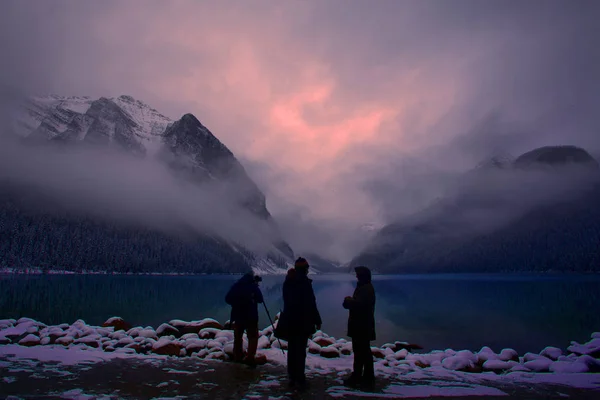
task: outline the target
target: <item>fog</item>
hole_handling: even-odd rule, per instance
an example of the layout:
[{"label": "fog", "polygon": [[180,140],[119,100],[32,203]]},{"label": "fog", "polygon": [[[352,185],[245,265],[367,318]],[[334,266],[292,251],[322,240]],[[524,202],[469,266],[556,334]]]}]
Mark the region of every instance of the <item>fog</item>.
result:
[{"label": "fog", "polygon": [[273,250],[272,242],[278,238],[272,227],[239,205],[248,194],[238,185],[233,186],[225,182],[212,181],[201,183],[189,180],[156,159],[135,157],[128,153],[109,147],[88,146],[84,144],[68,145],[47,143],[34,145],[26,144],[15,136],[5,134],[0,136],[0,189],[5,190],[14,190],[19,199],[23,199],[31,211],[46,211],[98,219],[134,227],[148,228],[190,239],[197,234],[207,234],[226,238],[237,242],[260,254]]},{"label": "fog", "polygon": [[[301,2],[231,1],[226,4],[188,1],[101,2],[7,0],[0,7],[0,52],[4,59],[0,82],[33,93],[102,96],[132,95],[174,119],[190,111],[234,152],[266,195],[267,205],[296,253],[312,252],[339,260],[349,260],[370,237],[360,226],[410,220],[413,215],[446,195],[476,198],[482,188],[508,187],[489,193],[502,199],[502,211],[480,212],[468,217],[485,225],[493,218],[506,222],[536,203],[555,196],[558,185],[526,173],[514,181],[501,174],[482,178],[483,184],[464,187],[465,173],[493,155],[509,153],[514,157],[540,146],[569,144],[581,146],[597,157],[600,153],[600,51],[594,39],[599,36],[600,3],[593,0],[518,0],[379,1],[375,3],[356,1]],[[138,173],[161,176],[159,171],[138,167]],[[131,175],[152,187],[154,177]],[[154,207],[180,204],[161,199]],[[146,188],[160,199],[161,189]],[[228,229],[238,232],[235,221]]]}]

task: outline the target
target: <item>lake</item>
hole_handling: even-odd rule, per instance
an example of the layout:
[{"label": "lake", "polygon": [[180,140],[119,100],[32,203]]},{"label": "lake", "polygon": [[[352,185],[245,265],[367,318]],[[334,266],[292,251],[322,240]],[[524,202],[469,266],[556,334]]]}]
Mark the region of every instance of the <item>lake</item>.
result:
[{"label": "lake", "polygon": [[[478,350],[486,344],[497,351],[505,347],[511,347],[522,353],[528,351],[537,352],[549,345],[566,348],[572,339],[585,343],[593,331],[600,331],[600,275],[557,275],[376,275],[373,280],[377,296],[376,314],[378,345],[397,340],[416,343],[428,350],[449,348]],[[17,275],[0,275],[0,318],[31,317],[47,324],[71,323],[80,318],[93,325],[99,325],[112,315],[120,316],[134,325],[157,326],[172,319],[195,320],[208,317],[224,322],[229,318],[230,309],[223,299],[230,286],[240,276]],[[353,275],[311,275],[319,308],[323,319],[323,331],[335,337],[345,337],[347,312],[341,305],[344,297],[353,293],[355,282]],[[266,276],[260,285],[272,317],[282,308],[281,292],[284,276]],[[269,325],[266,313],[260,308],[260,327]]]}]

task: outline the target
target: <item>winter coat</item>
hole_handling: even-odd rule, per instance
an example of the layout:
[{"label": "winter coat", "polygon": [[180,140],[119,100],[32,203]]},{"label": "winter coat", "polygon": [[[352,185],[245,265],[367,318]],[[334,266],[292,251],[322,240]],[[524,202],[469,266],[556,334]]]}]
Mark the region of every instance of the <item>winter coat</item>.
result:
[{"label": "winter coat", "polygon": [[263,303],[263,296],[256,282],[255,282],[253,273],[249,273],[244,275],[241,279],[234,283],[227,294],[225,298],[226,303],[232,306],[230,321],[235,322],[242,325],[250,323],[258,323],[258,303]]},{"label": "winter coat", "polygon": [[315,295],[312,286],[312,280],[302,273],[298,273],[295,269],[290,269],[283,285],[283,294],[284,308],[275,331],[275,336],[281,339],[287,340],[291,337],[311,337],[316,331],[316,326],[320,326],[322,323],[321,317],[317,308]]},{"label": "winter coat", "polygon": [[370,271],[367,276],[360,277],[353,295],[351,299],[344,299],[343,308],[349,309],[348,330],[347,335],[354,339],[361,339],[376,340],[375,323],[374,315],[376,298],[374,288],[371,282]]}]

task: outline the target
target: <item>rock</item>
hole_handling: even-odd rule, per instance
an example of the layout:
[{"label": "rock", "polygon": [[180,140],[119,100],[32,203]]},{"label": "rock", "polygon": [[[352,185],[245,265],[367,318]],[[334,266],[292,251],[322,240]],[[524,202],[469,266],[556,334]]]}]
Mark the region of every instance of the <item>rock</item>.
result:
[{"label": "rock", "polygon": [[[15,324],[16,321],[13,319],[0,319],[0,326],[11,327]],[[7,328],[3,328],[1,329],[5,329]]]},{"label": "rock", "polygon": [[115,353],[133,354],[136,354],[136,352],[134,349],[130,348],[119,348],[114,350]]},{"label": "rock", "polygon": [[558,348],[549,346],[549,347],[544,348],[540,353],[541,356],[544,356],[554,361],[556,361],[561,355],[562,357],[562,350]]},{"label": "rock", "polygon": [[152,350],[153,353],[161,355],[174,356],[179,356],[181,348],[179,343],[163,337],[161,338],[153,345]]},{"label": "rock", "polygon": [[223,349],[224,352],[232,359],[233,359],[233,343],[228,343],[230,344],[225,345]]},{"label": "rock", "polygon": [[147,338],[158,339],[158,335],[157,332],[150,328],[151,329],[146,328],[139,331],[138,336],[138,337]]},{"label": "rock", "polygon": [[511,369],[516,365],[518,365],[518,363],[514,361],[503,361],[495,359],[490,359],[485,361],[482,366],[483,370],[488,371],[499,372],[503,372],[507,371]]},{"label": "rock", "polygon": [[207,355],[206,358],[207,359],[217,360],[226,361],[229,359],[229,356],[222,351],[215,351],[217,352],[212,352]]},{"label": "rock", "polygon": [[594,332],[593,334],[592,332],[591,339],[600,339],[600,332]]},{"label": "rock", "polygon": [[498,360],[499,356],[495,353],[494,353],[492,349],[486,346],[483,346],[480,351],[476,354],[478,363],[483,364],[487,361],[490,360]]},{"label": "rock", "polygon": [[530,372],[530,370],[522,365],[515,362],[514,366],[508,371],[510,372]]},{"label": "rock", "polygon": [[588,355],[582,355],[575,361],[584,363],[588,366],[589,372],[595,373],[600,372],[600,360]]},{"label": "rock", "polygon": [[221,331],[221,330],[214,328],[204,328],[200,330],[199,329],[198,335],[200,338],[205,339],[213,339],[217,336],[215,335]]},{"label": "rock", "polygon": [[398,341],[395,344],[394,352],[396,352],[400,350],[405,349],[409,351],[415,350],[419,350],[423,349],[423,347],[419,345],[406,342],[402,342]]},{"label": "rock", "polygon": [[216,332],[214,339],[217,340],[225,339],[225,342],[232,341],[234,340],[234,333],[231,331],[223,330]]},{"label": "rock", "polygon": [[121,330],[109,334],[109,338],[112,339],[119,340],[125,337],[129,337],[128,336],[125,331]]},{"label": "rock", "polygon": [[102,349],[106,352],[114,352],[115,350],[115,348],[111,346],[108,346]]},{"label": "rock", "polygon": [[498,359],[502,361],[513,361],[517,362],[519,361],[519,357],[517,352],[514,349],[506,348],[502,350],[498,356]]},{"label": "rock", "polygon": [[76,344],[84,344],[90,347],[97,348],[101,347],[100,346],[100,342],[101,336],[96,334],[97,335],[91,335],[87,336],[74,340],[75,345]]},{"label": "rock", "polygon": [[24,338],[19,341],[19,345],[31,347],[31,346],[35,346],[40,344],[40,339],[37,335],[29,334]]},{"label": "rock", "polygon": [[182,334],[193,333],[199,334],[202,330],[207,328],[214,329],[220,331],[224,329],[223,325],[222,325],[217,321],[211,318],[207,318],[202,320],[189,322],[184,321],[180,320],[173,320],[168,323],[177,328]]},{"label": "rock", "polygon": [[12,344],[12,340],[11,339],[4,336],[0,335],[0,345]]},{"label": "rock", "polygon": [[139,343],[131,343],[127,345],[123,348],[129,349],[133,349],[136,353],[141,354],[143,351],[143,346]]},{"label": "rock", "polygon": [[71,336],[67,335],[56,339],[55,344],[57,344],[65,346],[72,344],[75,339]]},{"label": "rock", "polygon": [[322,347],[320,353],[321,356],[325,358],[338,358],[340,357],[340,353],[338,349],[336,347],[332,346],[328,346],[326,347]]},{"label": "rock", "polygon": [[482,368],[476,365],[477,361],[477,356],[471,352],[467,350],[463,350],[456,353],[455,355],[444,358],[441,363],[444,368],[457,371],[474,372],[479,372]]},{"label": "rock", "polygon": [[288,349],[288,342],[282,339],[276,339],[272,342],[271,343],[271,347],[275,349],[279,349],[281,348],[285,350]]},{"label": "rock", "polygon": [[308,350],[310,354],[320,354],[321,350],[321,346],[320,346],[311,340],[309,340],[308,343]]},{"label": "rock", "polygon": [[335,340],[331,338],[321,336],[316,338],[312,340],[317,344],[322,347],[326,347],[334,344],[335,342]]},{"label": "rock", "polygon": [[374,357],[378,359],[384,359],[386,354],[385,353],[384,351],[377,347],[372,346],[371,348],[371,352]]},{"label": "rock", "polygon": [[269,339],[265,336],[261,336],[258,340],[258,349],[266,349],[271,347],[271,343]]},{"label": "rock", "polygon": [[600,358],[600,338],[594,338],[588,342],[584,344],[580,344],[574,341],[567,349],[569,352],[579,355],[589,355],[595,358]]},{"label": "rock", "polygon": [[541,356],[540,355],[537,359],[525,362],[523,365],[526,368],[532,371],[539,372],[548,372],[550,367],[553,362],[553,361],[545,357]]},{"label": "rock", "polygon": [[524,354],[523,359],[522,357],[523,362],[527,362],[536,360],[544,356],[537,354],[529,352],[528,352]]},{"label": "rock", "polygon": [[588,365],[584,362],[577,361],[573,362],[565,361],[556,361],[551,363],[548,369],[550,372],[559,373],[585,373],[590,372]]},{"label": "rock", "polygon": [[163,323],[157,328],[156,333],[158,337],[168,336],[172,336],[171,335],[176,337],[180,336],[180,333],[178,329],[172,325]]},{"label": "rock", "polygon": [[111,318],[110,318],[102,324],[102,327],[113,327],[115,332],[116,331],[123,330],[123,331],[127,331],[131,329],[132,327],[130,324],[125,321],[120,317],[113,317]]},{"label": "rock", "polygon": [[220,349],[224,348],[223,347],[223,343],[219,342],[221,341],[213,340],[208,341],[208,342],[206,346],[209,350],[217,348]]},{"label": "rock", "polygon": [[125,336],[117,341],[117,343],[113,346],[116,348],[120,348],[125,347],[128,345],[135,343],[134,339],[128,336]]},{"label": "rock", "polygon": [[207,347],[207,341],[203,339],[199,339],[197,338],[195,339],[187,339],[184,343],[186,349],[189,354],[199,351]]},{"label": "rock", "polygon": [[230,320],[227,320],[223,326],[223,329],[226,330],[233,330],[233,326]]},{"label": "rock", "polygon": [[401,360],[405,359],[408,355],[409,353],[407,349],[403,349],[399,350],[394,353],[395,355],[396,360]]},{"label": "rock", "polygon": [[268,360],[265,354],[261,353],[257,353],[255,357],[255,363],[259,365],[263,365],[267,363],[268,361]]},{"label": "rock", "polygon": [[350,343],[345,343],[347,344],[343,344],[340,350],[341,354],[344,355],[351,355],[352,353],[352,344]]},{"label": "rock", "polygon": [[187,333],[189,334],[182,335],[180,338],[180,340],[199,339],[199,336],[195,333]]}]

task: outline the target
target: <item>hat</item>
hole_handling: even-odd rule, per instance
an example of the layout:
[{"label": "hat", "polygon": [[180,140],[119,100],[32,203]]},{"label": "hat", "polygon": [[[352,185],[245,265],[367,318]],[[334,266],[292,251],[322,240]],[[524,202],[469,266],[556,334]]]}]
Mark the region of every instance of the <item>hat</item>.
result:
[{"label": "hat", "polygon": [[299,268],[304,268],[308,269],[309,267],[309,265],[306,259],[299,257],[295,262],[294,266],[297,270]]}]

